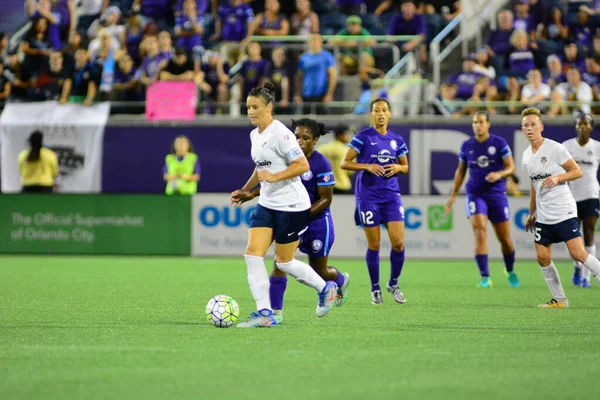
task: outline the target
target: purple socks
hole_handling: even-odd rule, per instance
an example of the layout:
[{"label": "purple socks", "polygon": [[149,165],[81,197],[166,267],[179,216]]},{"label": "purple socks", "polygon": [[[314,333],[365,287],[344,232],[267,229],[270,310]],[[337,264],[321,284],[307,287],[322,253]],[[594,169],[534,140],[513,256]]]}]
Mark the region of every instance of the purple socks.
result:
[{"label": "purple socks", "polygon": [[477,254],[476,256],[475,254],[475,259],[482,277],[489,277],[488,260],[488,255],[486,254]]},{"label": "purple socks", "polygon": [[392,249],[390,253],[391,271],[391,275],[389,283],[390,286],[398,286],[398,278],[400,277],[405,259],[405,253],[404,249],[399,252]]},{"label": "purple socks", "polygon": [[367,248],[366,257],[366,262],[368,269],[371,282],[371,291],[380,290],[379,279],[379,251],[372,250]]},{"label": "purple socks", "polygon": [[514,268],[515,258],[515,253],[514,251],[512,252],[507,254],[503,254],[504,261],[505,267],[507,272],[512,272]]},{"label": "purple socks", "polygon": [[284,295],[287,285],[287,277],[282,277],[270,276],[270,286],[269,290],[271,306],[272,310],[282,310],[283,304]]}]

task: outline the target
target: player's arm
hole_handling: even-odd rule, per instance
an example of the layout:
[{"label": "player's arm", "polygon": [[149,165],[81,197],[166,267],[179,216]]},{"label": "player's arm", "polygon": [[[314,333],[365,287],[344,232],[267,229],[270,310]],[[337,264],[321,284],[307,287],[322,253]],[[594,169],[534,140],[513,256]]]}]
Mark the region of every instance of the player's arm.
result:
[{"label": "player's arm", "polygon": [[288,164],[288,168],[275,174],[272,174],[265,169],[258,172],[258,177],[260,181],[265,181],[270,183],[282,181],[296,177],[310,170],[309,163],[297,142],[294,135],[291,133],[282,135],[278,139],[278,149],[280,153],[284,155]]},{"label": "player's arm", "polygon": [[489,173],[485,178],[487,182],[494,183],[501,179],[505,178],[515,173],[515,164],[511,149],[506,143],[503,148],[500,150],[500,154],[503,160],[504,168],[503,170]]},{"label": "player's arm", "polygon": [[358,155],[358,152],[355,148],[351,147],[347,151],[341,166],[342,169],[350,171],[368,171],[378,176],[385,176],[385,169],[381,165],[377,164],[368,164],[358,163],[354,161]]},{"label": "player's arm", "polygon": [[565,173],[549,177],[542,182],[542,187],[549,189],[552,188],[561,183],[566,183],[574,180],[579,178],[583,176],[583,172],[574,160],[571,158],[561,165],[565,172]]},{"label": "player's arm", "polygon": [[251,176],[246,183],[242,188],[231,193],[231,205],[238,205],[242,203],[250,200],[259,195],[260,189],[255,193],[256,188],[260,182],[258,176],[258,172],[256,168],[255,168]]},{"label": "player's arm", "polygon": [[456,197],[459,191],[463,184],[467,169],[466,163],[459,159],[459,163],[454,175],[454,186],[449,198],[447,202],[445,203],[444,208],[445,212],[449,214],[453,205],[456,201]]},{"label": "player's arm", "polygon": [[535,228],[536,214],[536,194],[535,187],[531,183],[530,190],[530,196],[529,215],[525,225],[525,228],[526,232],[530,230],[533,232]]},{"label": "player's arm", "polygon": [[318,215],[331,205],[333,193],[333,185],[326,186],[318,186],[319,199],[312,204],[310,212],[312,216]]}]

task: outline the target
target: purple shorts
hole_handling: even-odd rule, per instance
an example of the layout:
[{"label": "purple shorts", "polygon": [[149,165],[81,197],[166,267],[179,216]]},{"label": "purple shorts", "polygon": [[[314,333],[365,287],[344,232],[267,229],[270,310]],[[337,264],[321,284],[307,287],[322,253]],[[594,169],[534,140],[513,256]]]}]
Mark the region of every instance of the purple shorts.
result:
[{"label": "purple shorts", "polygon": [[356,225],[360,225],[364,227],[372,227],[387,223],[388,222],[404,222],[404,210],[400,196],[398,196],[393,200],[383,203],[377,203],[357,202],[354,216]]},{"label": "purple shorts", "polygon": [[299,248],[302,253],[314,257],[324,257],[329,255],[331,249],[335,239],[333,221],[331,215],[328,213],[311,222],[305,232],[300,237],[300,243]]},{"label": "purple shorts", "polygon": [[468,218],[476,214],[483,214],[487,216],[490,222],[495,223],[503,222],[510,219],[510,211],[508,199],[505,195],[489,195],[481,196],[468,194],[466,198],[466,209]]}]

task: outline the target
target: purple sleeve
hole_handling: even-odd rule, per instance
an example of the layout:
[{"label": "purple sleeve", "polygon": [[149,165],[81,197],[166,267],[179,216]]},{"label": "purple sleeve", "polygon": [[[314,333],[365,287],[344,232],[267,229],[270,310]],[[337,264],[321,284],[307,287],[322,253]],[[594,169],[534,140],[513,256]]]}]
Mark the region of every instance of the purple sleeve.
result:
[{"label": "purple sleeve", "polygon": [[426,26],[426,21],[424,16],[419,14],[418,14],[414,16],[416,17],[414,18],[418,18],[418,22],[416,25],[416,34],[426,36],[427,31]]},{"label": "purple sleeve", "polygon": [[508,156],[512,155],[512,152],[509,145],[507,143],[503,138],[499,138],[498,144],[500,149],[500,155],[502,159],[506,158]]},{"label": "purple sleeve", "polygon": [[388,34],[391,35],[395,35],[397,31],[396,27],[398,19],[401,17],[399,16],[401,15],[398,14],[394,15],[390,23],[390,25],[388,29]]},{"label": "purple sleeve", "polygon": [[182,16],[178,16],[175,21],[175,27],[179,27],[179,28],[183,29],[183,25],[185,24],[185,18]]},{"label": "purple sleeve", "polygon": [[364,137],[359,137],[359,135],[356,135],[351,141],[348,146],[352,148],[360,155],[364,146]]},{"label": "purple sleeve", "polygon": [[200,175],[201,171],[200,163],[199,159],[197,159],[195,165],[194,175],[195,174]]},{"label": "purple sleeve", "polygon": [[446,77],[445,83],[450,84],[456,84],[456,81],[460,72],[456,72],[452,74],[447,78]]},{"label": "purple sleeve", "polygon": [[405,142],[403,139],[404,138],[399,137],[397,142],[397,146],[398,148],[396,154],[396,158],[399,158],[409,153],[409,151]]},{"label": "purple sleeve", "polygon": [[271,62],[267,60],[264,60],[263,67],[263,77],[267,77],[270,76],[272,68],[271,67]]},{"label": "purple sleeve", "polygon": [[459,158],[458,156],[459,161],[464,163],[466,164],[467,162],[464,151],[465,143],[467,142],[463,142],[463,143],[461,146],[461,148],[459,154]]},{"label": "purple sleeve", "polygon": [[336,183],[332,169],[331,165],[328,160],[323,157],[322,161],[317,168],[316,173],[317,186],[332,186]]}]

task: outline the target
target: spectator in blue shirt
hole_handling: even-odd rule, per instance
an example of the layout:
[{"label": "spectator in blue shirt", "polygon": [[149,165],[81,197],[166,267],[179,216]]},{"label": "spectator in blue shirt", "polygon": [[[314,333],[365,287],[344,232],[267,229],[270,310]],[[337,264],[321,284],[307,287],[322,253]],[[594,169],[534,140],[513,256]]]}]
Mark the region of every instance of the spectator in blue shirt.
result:
[{"label": "spectator in blue shirt", "polygon": [[[307,102],[320,102],[327,104],[332,103],[334,93],[337,83],[337,70],[334,56],[330,52],[323,49],[323,42],[320,34],[312,34],[308,41],[309,50],[300,56],[297,69],[296,84],[296,90],[294,100],[297,106]],[[325,113],[324,108],[319,106],[316,113]],[[312,109],[310,105],[304,109],[306,113]]]}]

